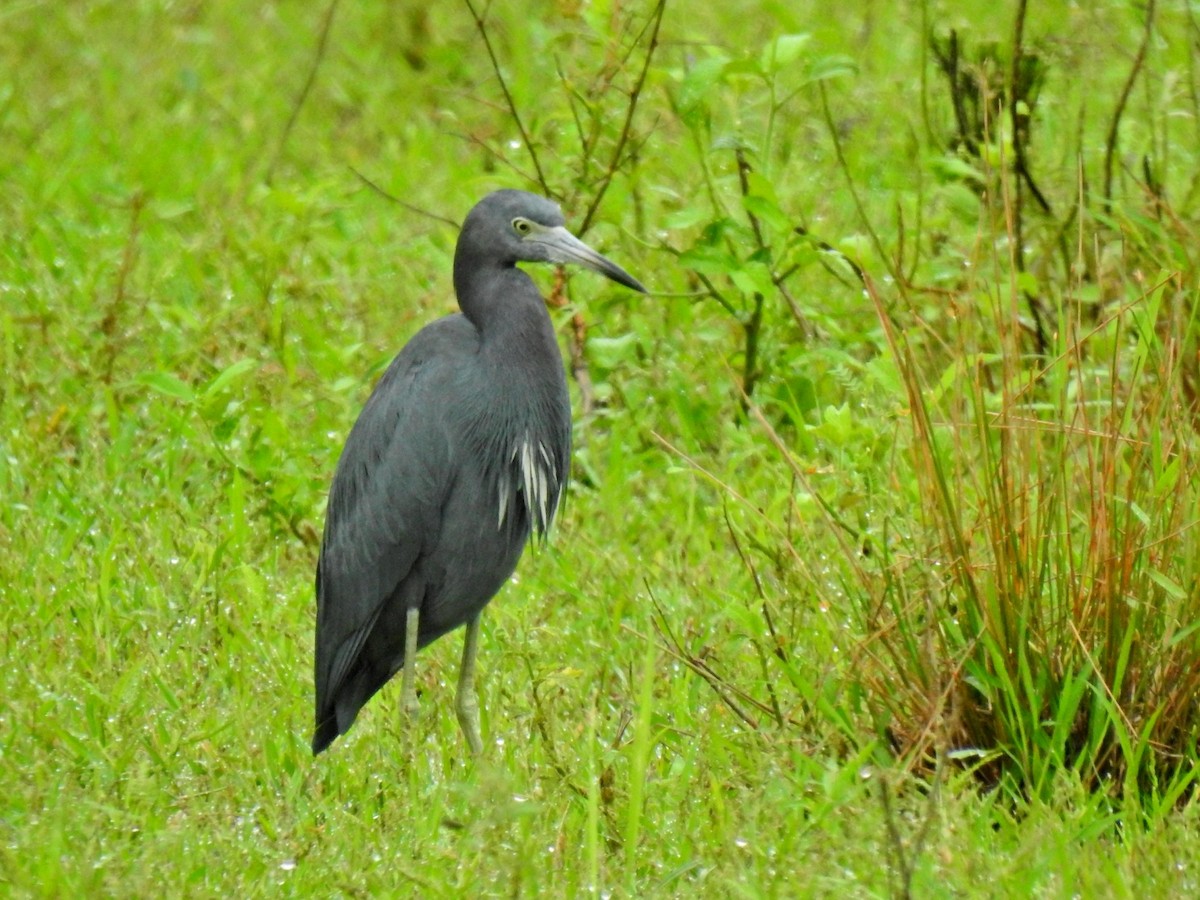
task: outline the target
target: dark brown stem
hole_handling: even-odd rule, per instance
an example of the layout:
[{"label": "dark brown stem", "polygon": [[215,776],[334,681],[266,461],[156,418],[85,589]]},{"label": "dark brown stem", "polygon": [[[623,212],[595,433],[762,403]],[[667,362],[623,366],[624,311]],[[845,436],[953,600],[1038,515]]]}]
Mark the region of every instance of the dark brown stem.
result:
[{"label": "dark brown stem", "polygon": [[1106,207],[1111,206],[1112,196],[1113,162],[1118,141],[1119,125],[1136,79],[1144,64],[1153,30],[1155,7],[1155,0],[1147,0],[1145,24],[1142,41],[1135,56],[1132,67],[1124,85],[1111,121],[1105,147],[1103,199]]},{"label": "dark brown stem", "polygon": [[899,885],[898,890],[893,891],[894,896],[908,900],[912,897],[911,885],[913,876],[913,868],[905,849],[903,840],[897,824],[897,816],[891,804],[890,787],[885,774],[877,769],[880,797],[888,839],[888,846],[895,861],[895,868],[899,870]]},{"label": "dark brown stem", "polygon": [[666,5],[666,0],[659,0],[647,26],[650,30],[649,42],[639,75],[631,91],[622,128],[608,166],[583,218],[579,231],[582,236],[588,230],[608,188],[620,166],[624,149],[629,139],[636,110],[658,43],[658,36]]},{"label": "dark brown stem", "polygon": [[276,151],[267,169],[264,180],[267,185],[271,185],[274,174],[299,115],[315,82],[316,75],[325,55],[335,13],[340,0],[331,0],[324,17],[319,35],[318,44],[303,86],[293,106],[280,138]]},{"label": "dark brown stem", "polygon": [[[823,116],[832,141],[839,168],[842,172],[861,224],[866,231],[876,252],[887,268],[899,290],[904,291],[903,273],[895,269],[893,261],[885,251],[881,239],[866,213],[861,197],[853,179],[844,153],[836,124],[833,119],[824,82],[819,82],[818,87],[821,98]],[[863,277],[863,271],[855,264],[859,278]]]},{"label": "dark brown stem", "polygon": [[759,733],[760,724],[739,704],[738,699],[748,703],[763,713],[774,715],[769,707],[728,682],[712,669],[704,659],[691,653],[670,628],[669,619],[663,610],[657,598],[647,584],[647,590],[656,613],[652,618],[652,623],[660,638],[665,643],[666,649],[698,675],[711,687],[721,701],[753,732]]},{"label": "dark brown stem", "polygon": [[540,162],[533,142],[521,118],[515,101],[504,78],[496,55],[491,42],[484,19],[470,0],[464,0],[486,49],[494,74],[499,84],[510,114],[518,129],[536,171],[537,181],[544,194],[550,195],[549,186]]},{"label": "dark brown stem", "polygon": [[[502,153],[494,148],[485,141],[473,135],[452,131],[447,133],[468,143],[476,146],[489,155],[498,163],[511,171],[522,181],[527,183],[537,181],[540,175],[532,175],[518,166]],[[543,185],[542,189],[543,193],[549,194],[549,189]]]},{"label": "dark brown stem", "polygon": [[966,88],[966,81],[960,76],[960,56],[957,30],[951,29],[944,49],[938,45],[931,33],[929,37],[929,42],[940,67],[950,85],[951,100],[958,132],[958,141],[956,146],[963,146],[973,152],[976,148],[964,101],[964,92]]},{"label": "dark brown stem", "polygon": [[[1023,32],[1027,8],[1027,0],[1019,0],[1015,22],[1008,94],[1008,102],[1014,158],[1015,174],[1013,196],[1013,250],[1014,264],[1018,272],[1025,272],[1024,247],[1023,198],[1022,183],[1028,183],[1045,211],[1049,211],[1048,205],[1028,176],[1024,139],[1026,131],[1020,110],[1021,102],[1020,77],[1023,49]],[[1039,298],[1023,290],[1027,306],[1033,319],[1036,347],[1039,356],[1047,352],[1047,339]]]},{"label": "dark brown stem", "polygon": [[389,201],[395,203],[416,214],[448,225],[457,230],[461,227],[460,223],[454,220],[406,202],[387,191],[365,175],[350,165],[350,170],[371,190]]},{"label": "dark brown stem", "polygon": [[[723,514],[728,534],[740,559],[753,578],[757,594],[761,603],[761,610],[774,646],[776,658],[785,659],[779,652],[781,644],[776,633],[761,580],[751,557],[743,549],[728,512],[728,505],[723,505]],[[768,663],[768,655],[763,649],[757,637],[750,639],[759,658],[764,682],[770,701],[770,707],[777,724],[782,729],[786,724],[786,719],[779,701]]]},{"label": "dark brown stem", "polygon": [[[753,294],[753,310],[748,320],[743,323],[745,338],[742,387],[744,412],[759,377],[757,354],[763,315],[764,297],[759,291]],[[749,185],[748,176],[751,170],[742,147],[735,149],[740,187],[743,198],[749,196]],[[747,217],[751,225],[758,248],[762,251],[766,246],[760,224],[756,216],[747,210]]]},{"label": "dark brown stem", "polygon": [[113,297],[100,324],[100,329],[106,340],[105,364],[102,379],[105,384],[111,384],[115,365],[121,342],[118,333],[127,300],[129,278],[136,262],[141,224],[141,215],[147,199],[145,194],[139,191],[133,195],[129,203],[130,215],[126,239]]}]

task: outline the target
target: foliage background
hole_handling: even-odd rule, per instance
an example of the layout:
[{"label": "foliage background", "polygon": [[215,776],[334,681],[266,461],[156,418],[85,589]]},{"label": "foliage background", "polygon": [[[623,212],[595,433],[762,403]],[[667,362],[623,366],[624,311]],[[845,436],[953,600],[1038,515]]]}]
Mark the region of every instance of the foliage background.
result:
[{"label": "foliage background", "polygon": [[[508,104],[468,7],[401,3],[339,4],[321,44],[327,8],[299,3],[17,2],[0,7],[0,689],[0,880],[17,896],[176,894],[510,896],[1194,895],[1200,858],[1194,784],[1200,568],[1195,523],[1197,16],[1188,4],[1034,4],[1024,13],[1024,48],[1046,68],[1030,117],[1029,162],[1054,211],[1039,216],[1014,173],[1002,97],[976,149],[955,141],[954,108],[926,35],[958,32],[980,83],[1003,86],[1019,5],[919,3],[668,5],[642,82],[653,4],[529,2],[488,7],[485,26],[513,101]],[[487,754],[468,762],[449,707],[459,648],[451,638],[421,654],[422,732],[406,754],[394,690],[385,690],[329,755],[309,758],[313,546],[338,448],[375,378],[409,334],[453,306],[448,274],[456,229],[366,191],[356,169],[411,206],[457,220],[490,188],[537,185],[513,109],[529,132],[546,182],[578,224],[612,175],[586,237],[652,287],[646,299],[585,276],[535,275],[555,296],[568,355],[581,321],[589,390],[577,393],[575,480],[552,544],[531,554],[485,618],[481,674]],[[1050,344],[1036,353],[1028,296],[1043,304]],[[637,113],[625,129],[629,92],[640,83]]]}]

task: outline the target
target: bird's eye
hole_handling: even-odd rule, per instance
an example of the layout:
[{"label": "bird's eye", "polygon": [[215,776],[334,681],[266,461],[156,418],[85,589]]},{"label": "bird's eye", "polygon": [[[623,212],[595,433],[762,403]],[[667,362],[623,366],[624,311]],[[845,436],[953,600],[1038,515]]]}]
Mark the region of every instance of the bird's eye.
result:
[{"label": "bird's eye", "polygon": [[511,223],[514,230],[520,235],[524,235],[529,234],[532,229],[531,223],[527,220],[523,218],[515,218]]}]

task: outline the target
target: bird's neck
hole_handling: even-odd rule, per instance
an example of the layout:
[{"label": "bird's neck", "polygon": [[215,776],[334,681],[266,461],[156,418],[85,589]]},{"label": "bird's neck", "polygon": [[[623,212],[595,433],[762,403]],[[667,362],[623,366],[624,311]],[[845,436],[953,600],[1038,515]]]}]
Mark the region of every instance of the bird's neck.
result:
[{"label": "bird's neck", "polygon": [[[456,256],[454,270],[454,285],[460,308],[466,317],[478,329],[485,344],[509,341],[514,331],[528,335],[531,331],[544,331],[553,334],[543,298],[532,280],[526,273],[512,265],[493,263],[480,265],[477,260]],[[525,337],[518,346],[529,346],[529,338]]]}]

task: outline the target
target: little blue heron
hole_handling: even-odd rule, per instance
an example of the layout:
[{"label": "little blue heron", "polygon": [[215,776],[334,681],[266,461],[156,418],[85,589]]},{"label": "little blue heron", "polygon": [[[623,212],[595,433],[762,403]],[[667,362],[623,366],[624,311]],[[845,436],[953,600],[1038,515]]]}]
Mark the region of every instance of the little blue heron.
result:
[{"label": "little blue heron", "polygon": [[483,751],[474,674],[481,611],[511,575],[531,534],[544,537],[553,520],[568,473],[571,441],[571,415],[564,369],[552,323],[537,287],[516,262],[576,263],[642,293],[639,281],[569,233],[557,204],[528,192],[504,190],[489,194],[471,210],[461,230],[454,257],[453,282],[461,311],[424,326],[400,351],[374,389],[345,443],[332,484],[316,574],[315,727],[311,748],[316,755],[351,727],[360,708],[397,672],[402,670],[401,705],[410,720],[417,712],[413,661],[418,649],[461,625],[467,625],[455,706],[458,720],[473,754]]}]

